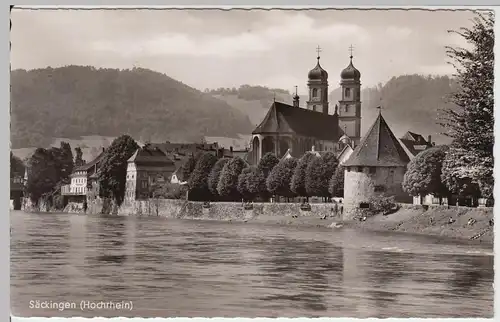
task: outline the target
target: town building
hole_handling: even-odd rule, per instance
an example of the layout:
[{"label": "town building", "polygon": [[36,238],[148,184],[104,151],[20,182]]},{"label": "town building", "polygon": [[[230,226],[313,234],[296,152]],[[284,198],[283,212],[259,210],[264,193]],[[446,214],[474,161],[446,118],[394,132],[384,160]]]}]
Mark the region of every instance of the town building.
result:
[{"label": "town building", "polygon": [[340,153],[345,146],[339,139],[343,137],[349,139],[350,145],[354,147],[359,143],[361,127],[360,72],[354,67],[351,53],[349,65],[340,74],[340,82],[342,93],[342,98],[335,107],[333,114],[329,114],[330,110],[328,96],[328,72],[322,68],[318,49],[317,65],[308,74],[308,83],[309,97],[304,108],[300,107],[299,97],[297,91],[293,97],[293,105],[275,101],[262,121],[252,133],[251,151],[249,153],[248,161],[256,165],[265,153],[272,152],[280,159],[287,151],[293,156],[298,158],[306,152],[311,150],[313,146],[319,151]]},{"label": "town building", "polygon": [[403,179],[410,159],[398,140],[393,133],[380,112],[377,118],[359,144],[354,150],[348,160],[344,162],[345,171],[344,190],[344,203],[347,209],[355,207],[359,207],[366,203],[373,197],[381,195],[394,196],[398,202],[411,202],[412,198],[403,190],[402,185]]},{"label": "town building", "polygon": [[415,156],[419,153],[436,145],[432,142],[432,138],[430,134],[427,140],[420,134],[408,131],[400,139],[404,146],[411,155],[411,156]]},{"label": "town building", "polygon": [[89,202],[88,198],[89,192],[95,199],[96,189],[98,194],[97,176],[100,165],[105,153],[104,147],[101,153],[92,161],[75,168],[70,176],[70,184],[64,185],[61,188],[61,195],[66,198],[65,205],[69,202],[81,204],[86,200]]},{"label": "town building", "polygon": [[127,162],[126,184],[125,199],[126,201],[130,201],[150,198],[155,185],[170,182],[172,174],[176,169],[174,161],[168,157],[166,153],[157,147],[147,144],[144,147],[137,149]]}]

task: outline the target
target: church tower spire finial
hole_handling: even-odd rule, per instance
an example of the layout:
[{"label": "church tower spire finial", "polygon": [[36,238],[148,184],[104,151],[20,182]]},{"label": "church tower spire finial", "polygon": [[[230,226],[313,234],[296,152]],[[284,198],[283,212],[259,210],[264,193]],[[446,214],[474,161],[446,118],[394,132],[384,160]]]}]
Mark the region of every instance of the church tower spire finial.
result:
[{"label": "church tower spire finial", "polygon": [[353,53],[354,47],[352,45],[352,43],[349,48],[350,56],[350,57],[351,62],[353,57]]},{"label": "church tower spire finial", "polygon": [[316,49],[317,53],[317,59],[319,63],[320,56],[320,52],[322,51],[319,45],[318,45]]}]

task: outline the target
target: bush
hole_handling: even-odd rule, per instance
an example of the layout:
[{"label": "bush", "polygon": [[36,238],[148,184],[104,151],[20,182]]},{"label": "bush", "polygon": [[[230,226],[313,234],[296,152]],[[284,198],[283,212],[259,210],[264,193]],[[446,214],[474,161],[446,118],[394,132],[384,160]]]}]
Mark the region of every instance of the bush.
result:
[{"label": "bush", "polygon": [[187,185],[182,185],[170,183],[165,183],[155,187],[152,193],[152,197],[154,198],[163,199],[184,199],[188,190],[188,189]]},{"label": "bush", "polygon": [[361,216],[371,217],[380,214],[387,215],[393,213],[399,209],[399,205],[395,201],[395,196],[386,196],[383,195],[379,196],[373,197],[368,200],[369,208],[364,209],[360,209]]}]

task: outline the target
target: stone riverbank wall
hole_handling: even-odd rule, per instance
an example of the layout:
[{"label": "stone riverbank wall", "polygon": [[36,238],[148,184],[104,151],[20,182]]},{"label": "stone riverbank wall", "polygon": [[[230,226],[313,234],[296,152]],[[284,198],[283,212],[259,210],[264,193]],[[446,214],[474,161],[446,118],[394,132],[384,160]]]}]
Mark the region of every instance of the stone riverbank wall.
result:
[{"label": "stone riverbank wall", "polygon": [[[311,210],[302,210],[300,204],[294,203],[254,203],[251,209],[245,209],[245,206],[240,202],[222,202],[210,203],[208,207],[204,207],[203,202],[197,202],[181,200],[161,200],[156,200],[124,202],[118,210],[118,215],[155,216],[174,218],[197,219],[228,220],[248,219],[260,216],[314,216],[319,217],[325,215],[330,216],[334,215],[333,207],[333,203],[310,204]],[[341,214],[339,209],[338,214]]]}]

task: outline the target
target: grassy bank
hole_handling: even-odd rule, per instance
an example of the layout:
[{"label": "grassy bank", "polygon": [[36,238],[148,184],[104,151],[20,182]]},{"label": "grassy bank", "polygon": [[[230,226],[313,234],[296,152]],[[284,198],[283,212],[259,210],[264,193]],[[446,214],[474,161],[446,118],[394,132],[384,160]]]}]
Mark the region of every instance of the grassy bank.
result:
[{"label": "grassy bank", "polygon": [[[403,207],[395,213],[385,216],[380,214],[366,219],[365,221],[342,221],[340,217],[330,217],[323,219],[317,215],[292,217],[283,215],[261,215],[245,219],[249,221],[267,224],[278,224],[300,226],[326,227],[334,229],[339,229],[344,227],[372,231],[387,231],[435,236],[473,241],[490,244],[494,242],[493,227],[488,223],[493,217],[493,209],[489,208],[480,208],[430,207],[426,210],[421,206],[413,206],[409,205]],[[476,222],[470,225],[471,219]],[[451,217],[453,222],[449,223]]]}]

